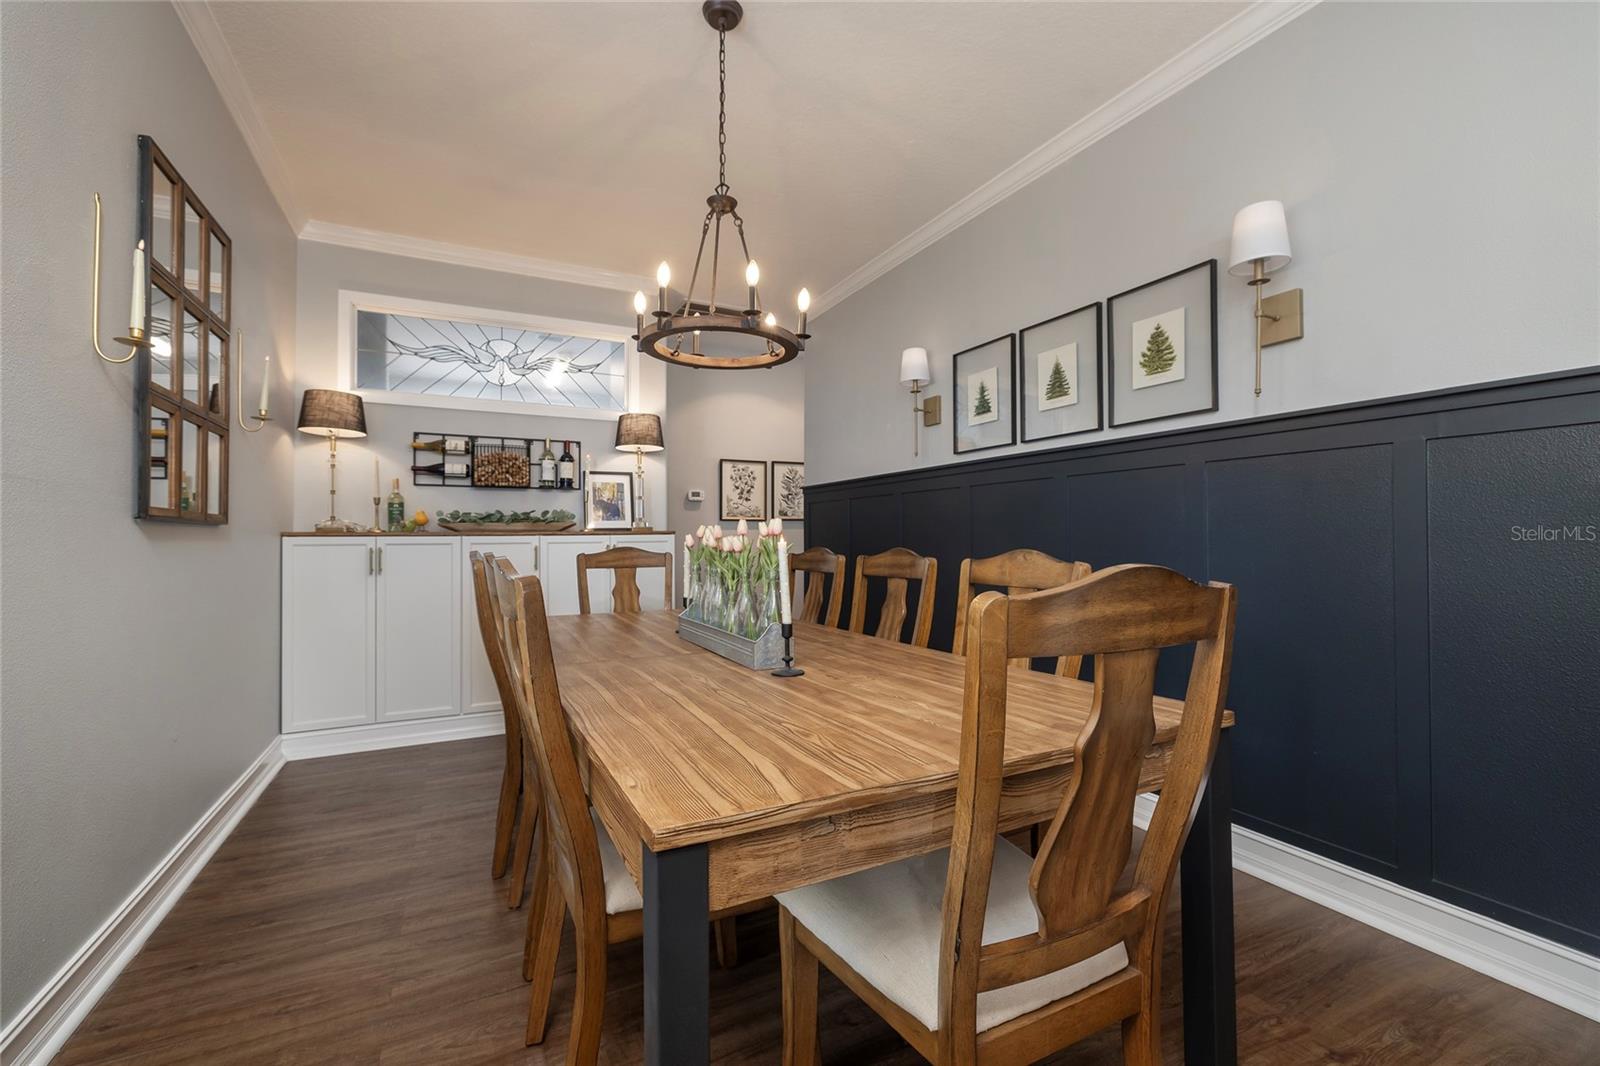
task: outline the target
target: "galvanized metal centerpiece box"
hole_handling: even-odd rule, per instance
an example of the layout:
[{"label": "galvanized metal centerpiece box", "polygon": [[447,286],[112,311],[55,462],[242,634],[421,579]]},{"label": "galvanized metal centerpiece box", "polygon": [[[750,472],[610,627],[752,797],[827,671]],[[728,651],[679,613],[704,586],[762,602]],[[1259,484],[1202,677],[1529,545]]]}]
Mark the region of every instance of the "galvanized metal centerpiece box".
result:
[{"label": "galvanized metal centerpiece box", "polygon": [[735,532],[727,535],[719,526],[701,527],[696,535],[685,535],[683,589],[688,604],[678,618],[678,634],[686,640],[751,669],[773,670],[784,661],[783,619],[790,617],[786,578],[788,546],[779,520],[758,523],[753,536],[746,521],[741,520]]}]

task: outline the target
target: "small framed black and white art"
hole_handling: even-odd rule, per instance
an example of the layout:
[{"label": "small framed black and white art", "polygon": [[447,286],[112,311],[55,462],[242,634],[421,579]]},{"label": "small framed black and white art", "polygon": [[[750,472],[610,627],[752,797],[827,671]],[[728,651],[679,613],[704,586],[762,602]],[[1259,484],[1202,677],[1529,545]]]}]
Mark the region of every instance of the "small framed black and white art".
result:
[{"label": "small framed black and white art", "polygon": [[805,511],[805,479],[803,462],[773,460],[770,464],[771,470],[771,506],[769,510],[770,516],[788,521],[804,521]]},{"label": "small framed black and white art", "polygon": [[960,454],[1016,444],[1015,334],[1009,334],[957,353],[952,358],[955,416],[953,420],[954,452]]},{"label": "small framed black and white art", "polygon": [[1102,339],[1101,304],[1096,302],[1019,330],[1019,355],[1022,381],[1021,398],[1022,439],[1025,443],[1102,429],[1101,414],[1102,386],[1100,367]]},{"label": "small framed black and white art", "polygon": [[1218,410],[1216,295],[1216,259],[1211,259],[1114,296],[1107,302],[1108,406],[1111,426],[1116,427],[1194,413]]},{"label": "small framed black and white art", "polygon": [[742,518],[750,520],[765,520],[768,495],[768,463],[763,460],[722,459],[719,463],[719,521],[735,521]]}]

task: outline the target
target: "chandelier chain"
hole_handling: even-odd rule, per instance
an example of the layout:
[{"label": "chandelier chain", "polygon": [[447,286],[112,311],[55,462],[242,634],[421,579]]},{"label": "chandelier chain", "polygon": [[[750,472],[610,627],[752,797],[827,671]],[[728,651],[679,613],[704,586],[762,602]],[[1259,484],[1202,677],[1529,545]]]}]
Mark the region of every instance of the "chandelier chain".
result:
[{"label": "chandelier chain", "polygon": [[729,191],[729,186],[726,180],[726,48],[726,31],[719,31],[719,109],[718,132],[719,160],[719,181],[715,191],[725,196]]}]

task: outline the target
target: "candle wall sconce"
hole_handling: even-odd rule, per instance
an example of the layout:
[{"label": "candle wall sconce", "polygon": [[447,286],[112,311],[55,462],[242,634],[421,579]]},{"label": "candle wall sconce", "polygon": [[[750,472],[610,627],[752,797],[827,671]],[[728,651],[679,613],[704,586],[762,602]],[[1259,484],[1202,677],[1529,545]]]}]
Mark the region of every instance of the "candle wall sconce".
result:
[{"label": "candle wall sconce", "polygon": [[270,356],[265,357],[263,364],[261,390],[258,407],[254,416],[258,423],[253,426],[248,423],[244,413],[243,392],[244,342],[244,331],[239,329],[235,331],[234,339],[238,360],[238,365],[235,375],[237,384],[235,401],[238,409],[238,423],[241,429],[251,433],[258,432],[271,420],[268,407],[269,403],[270,371],[271,361]]},{"label": "candle wall sconce", "polygon": [[116,342],[127,346],[131,349],[125,356],[113,357],[106,354],[100,345],[100,293],[102,246],[103,213],[101,196],[97,191],[93,194],[94,212],[94,229],[92,275],[91,337],[94,350],[100,359],[110,364],[123,364],[135,359],[140,346],[145,344],[143,298],[143,275],[145,255],[145,246],[142,240],[138,243],[134,255],[134,294],[131,310],[132,321],[128,335],[115,338]]}]

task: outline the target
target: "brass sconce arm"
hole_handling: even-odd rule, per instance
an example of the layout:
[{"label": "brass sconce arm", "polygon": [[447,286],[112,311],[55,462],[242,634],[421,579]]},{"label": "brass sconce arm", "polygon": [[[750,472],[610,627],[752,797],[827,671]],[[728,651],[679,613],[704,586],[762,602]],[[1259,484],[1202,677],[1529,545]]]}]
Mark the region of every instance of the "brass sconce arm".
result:
[{"label": "brass sconce arm", "polygon": [[94,226],[92,282],[91,340],[95,352],[103,361],[113,364],[123,364],[134,359],[139,348],[145,345],[143,328],[130,328],[129,336],[116,338],[117,342],[131,347],[128,354],[119,358],[110,357],[103,351],[99,342],[100,316],[100,293],[102,238],[102,202],[98,191],[94,195]]}]

